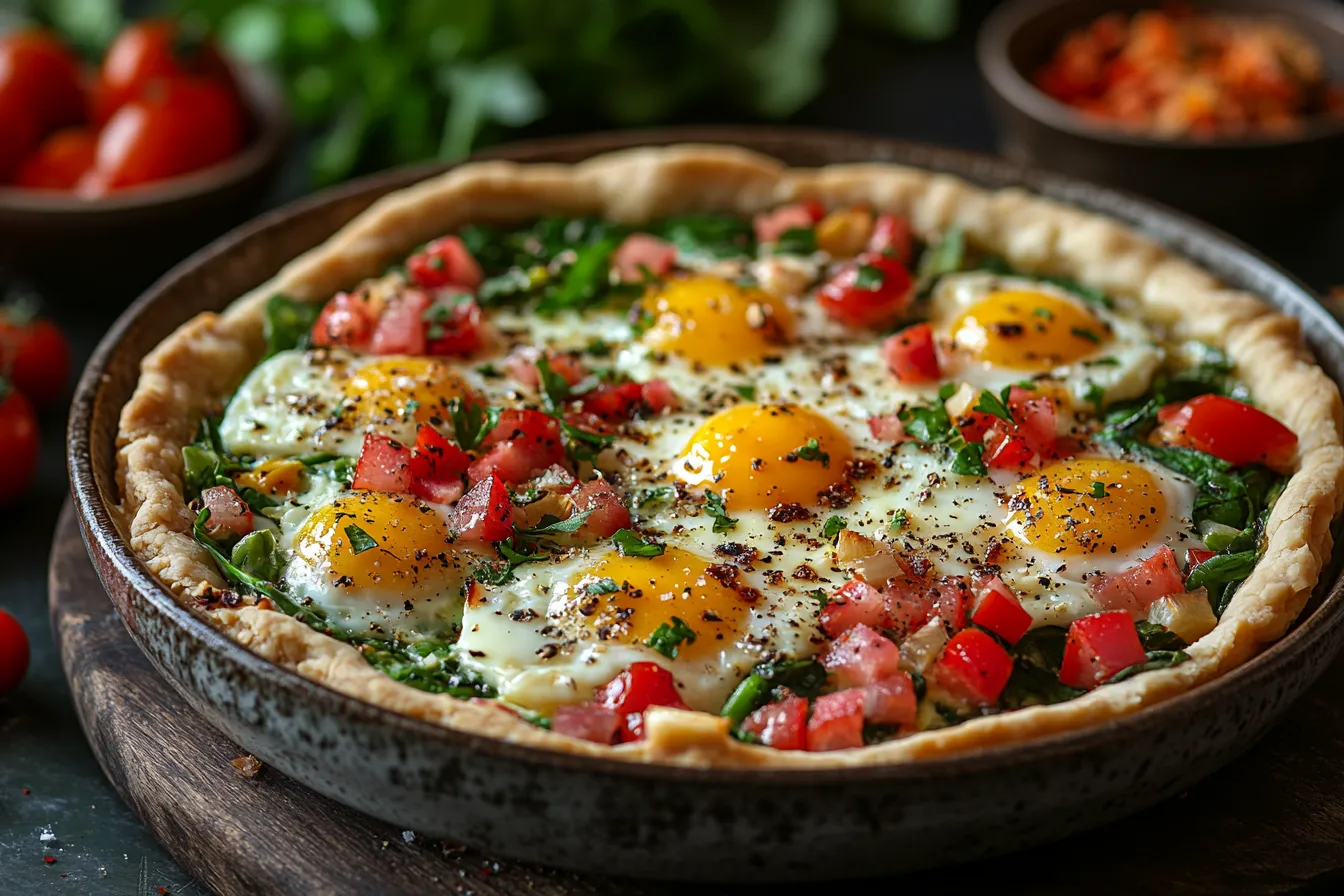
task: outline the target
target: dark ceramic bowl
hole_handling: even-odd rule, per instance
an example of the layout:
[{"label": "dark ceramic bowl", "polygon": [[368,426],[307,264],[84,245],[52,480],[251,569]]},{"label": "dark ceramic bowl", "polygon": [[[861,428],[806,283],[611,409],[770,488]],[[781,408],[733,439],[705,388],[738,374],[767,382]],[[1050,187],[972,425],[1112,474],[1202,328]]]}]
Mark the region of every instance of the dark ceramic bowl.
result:
[{"label": "dark ceramic bowl", "polygon": [[[1147,195],[1224,226],[1247,232],[1273,227],[1278,217],[1324,206],[1325,197],[1344,183],[1344,118],[1313,119],[1292,134],[1204,140],[1158,138],[1094,122],[1038,90],[1029,80],[1033,72],[1049,59],[1065,34],[1111,11],[1129,12],[1163,5],[1155,0],[1014,0],[999,7],[981,26],[977,54],[999,125],[1001,152],[1008,158]],[[1344,7],[1327,0],[1196,0],[1195,8],[1277,18],[1299,29],[1317,45],[1333,83],[1344,83]]]},{"label": "dark ceramic bowl", "polygon": [[[845,770],[757,771],[648,767],[526,748],[410,719],[343,696],[259,659],[180,606],[132,553],[113,522],[115,438],[119,411],[135,387],[140,359],[176,326],[200,311],[217,310],[335,231],[382,194],[416,181],[435,169],[393,171],[317,195],[257,220],[181,264],[131,307],[104,338],[81,379],[70,419],[68,461],[81,526],[99,575],[132,635],[154,664],[204,717],[265,762],[335,800],[424,835],[448,837],[501,855],[587,871],[646,877],[756,880],[871,875],[967,860],[1053,840],[1112,820],[1178,792],[1246,749],[1319,675],[1344,642],[1344,587],[1330,573],[1310,611],[1293,633],[1252,661],[1199,689],[1124,719],[1028,744],[903,765]],[[1084,208],[1113,215],[1302,319],[1315,353],[1337,381],[1344,381],[1344,333],[1301,285],[1267,261],[1205,227],[1123,195],[989,158],[882,139],[769,129],[710,129],[600,135],[524,144],[493,154],[520,160],[570,162],[623,146],[691,141],[734,142],[804,166],[865,160],[899,162],[952,173],[988,186],[1020,185]]]},{"label": "dark ceramic bowl", "polygon": [[0,187],[0,267],[76,296],[91,289],[90,299],[100,299],[109,290],[134,295],[127,287],[140,290],[180,260],[253,214],[282,160],[289,135],[289,116],[278,84],[261,70],[236,67],[238,81],[252,120],[251,140],[241,153],[208,168],[92,201],[56,192]]}]

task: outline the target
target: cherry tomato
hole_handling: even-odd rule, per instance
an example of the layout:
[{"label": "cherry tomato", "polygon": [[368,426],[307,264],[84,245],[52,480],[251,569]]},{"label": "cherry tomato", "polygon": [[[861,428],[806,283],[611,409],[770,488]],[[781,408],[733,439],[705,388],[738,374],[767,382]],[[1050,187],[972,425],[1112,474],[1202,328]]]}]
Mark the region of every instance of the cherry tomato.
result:
[{"label": "cherry tomato", "polygon": [[7,374],[14,387],[38,406],[48,404],[63,396],[71,361],[71,351],[66,337],[49,319],[33,317],[25,308],[0,308],[0,372]]},{"label": "cherry tomato", "polygon": [[22,164],[15,179],[16,185],[30,189],[59,190],[70,190],[94,165],[98,141],[97,134],[90,128],[70,128],[58,131],[45,139],[39,146]]},{"label": "cherry tomato", "polygon": [[40,131],[35,118],[27,109],[0,101],[0,145],[0,184],[10,183],[23,161],[34,149],[39,139]]},{"label": "cherry tomato", "polygon": [[52,129],[82,122],[86,105],[79,59],[54,36],[41,30],[19,30],[0,38],[0,107],[11,107],[28,111],[34,118],[39,130],[39,137]]},{"label": "cherry tomato", "polygon": [[30,651],[29,642],[25,632],[16,619],[4,610],[0,610],[0,699],[16,690],[24,677],[30,660]]},{"label": "cherry tomato", "polygon": [[180,78],[153,82],[147,86],[142,97],[123,105],[110,119],[99,138],[95,169],[79,181],[78,192],[90,196],[177,176],[221,162],[238,152],[244,144],[246,124],[242,109],[233,93],[217,83],[199,78]]},{"label": "cherry tomato", "polygon": [[907,269],[894,257],[869,253],[859,257],[833,277],[818,293],[818,302],[830,317],[852,327],[885,327],[900,319],[913,300],[913,281]]},{"label": "cherry tomato", "polygon": [[38,429],[32,406],[25,397],[6,382],[0,381],[0,429],[0,505],[7,504],[25,490],[35,474],[38,460]]},{"label": "cherry tomato", "polygon": [[177,22],[165,19],[149,19],[132,24],[121,31],[106,53],[94,92],[93,117],[96,124],[103,125],[124,105],[140,98],[149,84],[158,79],[198,76],[217,82],[236,94],[233,78],[227,62],[213,43],[184,33]]}]

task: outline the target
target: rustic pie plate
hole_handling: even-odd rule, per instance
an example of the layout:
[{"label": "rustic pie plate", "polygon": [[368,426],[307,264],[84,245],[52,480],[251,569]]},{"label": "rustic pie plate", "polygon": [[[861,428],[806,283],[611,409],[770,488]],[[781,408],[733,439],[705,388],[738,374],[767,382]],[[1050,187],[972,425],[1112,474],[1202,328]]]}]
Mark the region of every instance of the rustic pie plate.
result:
[{"label": "rustic pie plate", "polygon": [[[1258,738],[1322,672],[1344,643],[1343,587],[1333,564],[1297,629],[1260,656],[1206,685],[1123,719],[1030,743],[900,765],[812,771],[724,770],[643,766],[522,747],[404,717],[331,691],[256,657],[180,606],[131,551],[113,519],[115,438],[119,411],[133,391],[142,357],[183,321],[202,311],[218,310],[324,239],[381,196],[440,170],[441,166],[391,171],[321,193],[264,216],[210,246],[169,273],[127,311],[105,336],[80,381],[70,420],[68,461],[83,533],[103,583],[137,644],[204,717],[262,760],[326,796],[420,834],[446,837],[504,856],[586,871],[644,877],[751,881],[877,875],[979,858],[1057,839],[1107,822],[1168,797],[1227,762]],[[802,166],[861,161],[897,162],[950,173],[990,187],[1016,185],[1122,220],[1299,319],[1318,360],[1337,382],[1344,383],[1344,332],[1300,283],[1242,245],[1184,216],[1113,191],[968,153],[870,137],[793,130],[732,128],[665,130],[575,137],[520,144],[487,154],[522,161],[573,161],[622,147],[692,141],[735,143]]]}]

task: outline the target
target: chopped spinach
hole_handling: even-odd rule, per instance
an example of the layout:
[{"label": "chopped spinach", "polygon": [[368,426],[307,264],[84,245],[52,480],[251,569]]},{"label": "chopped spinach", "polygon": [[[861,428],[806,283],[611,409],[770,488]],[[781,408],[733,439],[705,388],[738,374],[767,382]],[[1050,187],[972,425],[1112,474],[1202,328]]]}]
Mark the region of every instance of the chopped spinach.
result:
[{"label": "chopped spinach", "polygon": [[728,698],[720,712],[720,716],[731,719],[735,726],[754,710],[768,702],[775,688],[786,688],[796,695],[811,698],[819,694],[826,682],[826,671],[817,661],[808,659],[788,660],[781,659],[760,664],[741,682]]},{"label": "chopped spinach", "polygon": [[1180,649],[1176,650],[1148,651],[1146,661],[1126,668],[1119,671],[1112,676],[1107,683],[1115,683],[1125,680],[1143,672],[1174,667],[1188,660],[1190,656]]},{"label": "chopped spinach", "polygon": [[694,259],[713,260],[755,255],[756,249],[753,229],[750,222],[736,215],[693,214],[664,219],[650,227],[651,232],[671,242],[677,249],[679,256]]},{"label": "chopped spinach", "polygon": [[774,254],[787,254],[805,256],[815,253],[817,249],[815,230],[809,227],[801,227],[787,229],[781,234],[773,247]]},{"label": "chopped spinach", "polygon": [[1136,626],[1140,639],[1146,651],[1175,651],[1183,649],[1188,645],[1180,636],[1160,625],[1146,620],[1138,620]]},{"label": "chopped spinach", "polygon": [[322,309],[321,303],[296,301],[276,292],[267,301],[264,313],[263,330],[267,345],[267,350],[263,360],[281,352],[307,345],[313,327]]},{"label": "chopped spinach", "polygon": [[344,527],[344,532],[351,545],[352,553],[356,555],[379,547],[379,543],[358,525],[351,524]]},{"label": "chopped spinach", "polygon": [[487,407],[459,398],[449,399],[447,408],[449,421],[453,429],[455,440],[462,449],[469,451],[477,449],[486,435],[498,425],[501,411],[495,407]]}]

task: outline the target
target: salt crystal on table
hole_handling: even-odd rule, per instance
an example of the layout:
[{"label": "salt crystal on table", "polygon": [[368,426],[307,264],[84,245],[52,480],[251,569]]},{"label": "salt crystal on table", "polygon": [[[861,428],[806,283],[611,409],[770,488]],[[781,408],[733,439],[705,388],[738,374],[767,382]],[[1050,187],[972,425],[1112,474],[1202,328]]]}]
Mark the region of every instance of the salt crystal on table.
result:
[{"label": "salt crystal on table", "polygon": [[413,831],[408,830],[402,832],[402,836],[404,841],[408,843],[414,842],[415,838],[415,835]]}]

